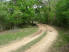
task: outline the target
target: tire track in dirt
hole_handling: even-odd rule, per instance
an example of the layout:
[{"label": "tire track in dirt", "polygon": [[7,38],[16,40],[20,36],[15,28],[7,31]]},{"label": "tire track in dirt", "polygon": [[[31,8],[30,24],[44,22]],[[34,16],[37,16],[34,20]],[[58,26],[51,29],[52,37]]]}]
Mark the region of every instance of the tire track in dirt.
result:
[{"label": "tire track in dirt", "polygon": [[29,49],[24,52],[48,52],[49,49],[57,38],[58,34],[57,30],[53,27],[46,25],[46,27],[47,35],[39,42],[33,46]]},{"label": "tire track in dirt", "polygon": [[39,28],[38,32],[34,33],[34,34],[24,38],[21,40],[11,43],[0,48],[0,52],[11,52],[12,50],[16,50],[22,46],[25,45],[33,40],[37,38],[44,33],[46,29],[45,29],[44,25],[40,24],[37,24]]}]

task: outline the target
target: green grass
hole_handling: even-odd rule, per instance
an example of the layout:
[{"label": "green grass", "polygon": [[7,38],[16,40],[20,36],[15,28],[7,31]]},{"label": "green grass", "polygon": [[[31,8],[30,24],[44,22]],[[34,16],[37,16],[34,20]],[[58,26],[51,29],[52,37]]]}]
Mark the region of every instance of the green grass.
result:
[{"label": "green grass", "polygon": [[69,30],[65,29],[58,29],[59,35],[58,40],[57,38],[56,46],[59,47],[64,46],[64,45],[69,43]]},{"label": "green grass", "polygon": [[69,45],[69,29],[59,28],[57,28],[58,34],[59,32],[58,38],[55,42],[51,48],[49,52],[64,52],[62,51],[67,52],[69,51],[67,51],[69,48],[66,47]]},{"label": "green grass", "polygon": [[41,40],[46,34],[46,32],[44,32],[43,35],[42,35],[34,40],[23,46],[17,50],[11,52],[25,52],[27,49],[32,48],[30,47],[34,45]]},{"label": "green grass", "polygon": [[37,31],[39,29],[36,27],[26,27],[26,28],[14,30],[12,30],[2,33],[0,33],[0,45],[4,45],[12,42],[13,41],[18,40],[25,37],[30,35]]}]

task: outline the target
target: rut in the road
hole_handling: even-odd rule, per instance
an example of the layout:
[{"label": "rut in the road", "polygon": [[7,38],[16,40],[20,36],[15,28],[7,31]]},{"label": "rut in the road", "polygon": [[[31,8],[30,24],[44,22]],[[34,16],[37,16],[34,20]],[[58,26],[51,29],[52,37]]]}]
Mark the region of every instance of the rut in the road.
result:
[{"label": "rut in the road", "polygon": [[52,27],[47,25],[46,29],[47,27],[47,35],[39,42],[33,46],[29,49],[24,52],[48,52],[49,49],[57,38],[58,34],[58,32]]},{"label": "rut in the road", "polygon": [[0,48],[0,52],[10,52],[19,48],[24,45],[25,45],[35,39],[42,35],[45,31],[45,27],[43,25],[39,24],[38,23],[39,29],[39,31],[34,34],[32,35],[34,36],[30,36],[22,39],[22,40],[12,43]]}]

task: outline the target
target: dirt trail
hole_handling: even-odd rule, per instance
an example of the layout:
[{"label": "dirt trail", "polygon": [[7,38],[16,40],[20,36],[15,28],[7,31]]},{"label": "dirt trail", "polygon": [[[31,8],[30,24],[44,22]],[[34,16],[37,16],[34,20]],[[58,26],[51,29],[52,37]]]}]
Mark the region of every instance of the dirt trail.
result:
[{"label": "dirt trail", "polygon": [[44,25],[38,24],[39,28],[38,32],[37,32],[30,36],[26,37],[21,40],[11,43],[0,48],[0,52],[10,52],[17,49],[26,44],[37,38],[45,32],[45,30],[46,30]]},{"label": "dirt trail", "polygon": [[52,27],[47,25],[46,27],[47,31],[47,35],[39,42],[33,46],[29,49],[24,52],[48,52],[49,49],[57,38],[58,34],[58,32]]}]

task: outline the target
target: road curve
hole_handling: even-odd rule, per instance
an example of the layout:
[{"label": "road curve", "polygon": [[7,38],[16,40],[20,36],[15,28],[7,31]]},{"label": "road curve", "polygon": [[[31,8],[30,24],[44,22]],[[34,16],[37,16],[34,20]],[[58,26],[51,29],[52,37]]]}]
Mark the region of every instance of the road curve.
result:
[{"label": "road curve", "polygon": [[48,52],[49,49],[57,38],[58,34],[58,33],[55,28],[48,25],[46,25],[46,27],[47,35],[39,42],[33,46],[29,49],[24,52]]},{"label": "road curve", "polygon": [[46,30],[45,28],[47,28],[45,26],[41,24],[37,24],[39,28],[38,32],[37,32],[30,36],[26,37],[21,40],[11,43],[0,48],[0,52],[12,52],[10,51],[16,50],[22,46],[25,45],[35,39],[42,35]]}]

